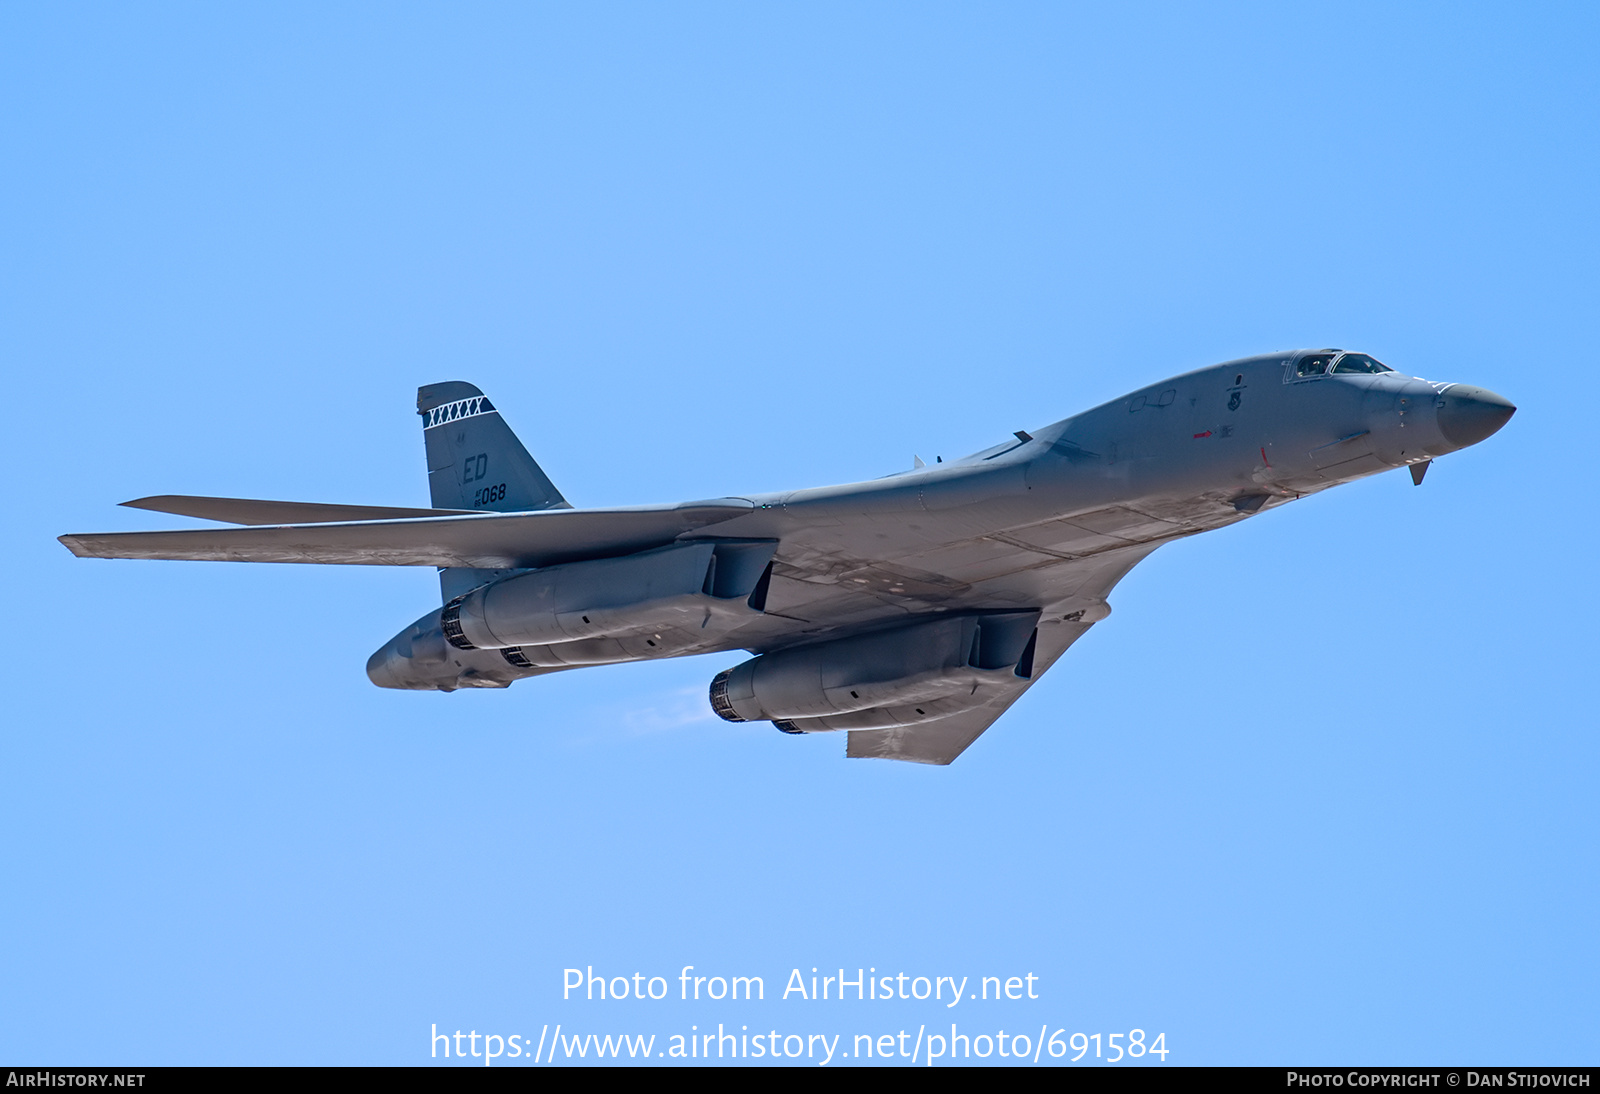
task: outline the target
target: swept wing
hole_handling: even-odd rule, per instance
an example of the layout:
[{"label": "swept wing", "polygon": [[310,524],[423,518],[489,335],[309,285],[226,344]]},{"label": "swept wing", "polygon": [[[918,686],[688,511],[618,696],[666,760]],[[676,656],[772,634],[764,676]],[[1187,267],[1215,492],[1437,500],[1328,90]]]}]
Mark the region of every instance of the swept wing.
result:
[{"label": "swept wing", "polygon": [[492,568],[531,567],[642,550],[671,542],[679,535],[750,512],[751,502],[731,500],[658,507],[546,511],[521,514],[489,514],[414,519],[164,531],[64,535],[59,540],[78,557]]},{"label": "swept wing", "polygon": [[[846,755],[851,758],[880,758],[936,765],[949,765],[1019,699],[1094,624],[1089,621],[1064,619],[1058,615],[1040,622],[1034,658],[1034,672],[1026,686],[988,704],[932,722],[889,729],[849,731]],[[1103,599],[1130,569],[1154,550],[1156,545],[1146,545],[1121,552],[1119,559],[1086,560],[1078,566],[1093,566],[1099,571],[1082,591]]]}]

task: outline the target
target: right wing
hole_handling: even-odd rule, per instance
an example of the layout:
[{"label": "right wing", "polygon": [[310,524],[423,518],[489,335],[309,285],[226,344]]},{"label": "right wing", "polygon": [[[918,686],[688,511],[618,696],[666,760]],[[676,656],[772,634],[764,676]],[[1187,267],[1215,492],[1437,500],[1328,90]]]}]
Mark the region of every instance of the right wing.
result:
[{"label": "right wing", "polygon": [[679,535],[750,512],[752,502],[726,499],[663,508],[570,509],[514,514],[480,514],[420,519],[144,532],[64,535],[59,540],[78,557],[493,568],[523,568],[638,551],[672,542]]},{"label": "right wing", "polygon": [[[1042,620],[1037,630],[1033,672],[1026,686],[980,707],[926,723],[889,729],[848,731],[847,758],[879,758],[938,765],[950,764],[1000,717],[1092,626],[1094,621],[1076,621],[1058,616]],[[1079,595],[1104,600],[1119,581],[1138,563],[1155,550],[1159,543],[1147,543],[1064,564],[1063,568],[1075,568],[1084,579],[1076,588]]]},{"label": "right wing", "polygon": [[1033,676],[1026,686],[988,704],[928,723],[889,729],[849,731],[846,753],[848,758],[879,758],[948,766],[1041,677],[1044,671],[1093,625],[1092,623],[1045,622],[1039,626]]}]

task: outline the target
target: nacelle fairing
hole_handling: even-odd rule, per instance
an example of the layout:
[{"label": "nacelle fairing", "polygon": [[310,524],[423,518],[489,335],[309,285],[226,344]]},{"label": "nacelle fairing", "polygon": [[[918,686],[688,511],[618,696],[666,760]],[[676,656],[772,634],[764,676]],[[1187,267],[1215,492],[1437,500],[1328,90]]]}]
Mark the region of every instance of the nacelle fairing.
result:
[{"label": "nacelle fairing", "polygon": [[417,690],[453,690],[463,687],[505,687],[514,680],[563,668],[622,662],[686,652],[762,614],[775,540],[706,540],[681,543],[633,555],[552,566],[487,583],[421,618],[371,656],[367,668],[369,678],[378,686]]},{"label": "nacelle fairing", "polygon": [[440,609],[435,609],[398,634],[369,658],[366,669],[369,679],[377,686],[391,689],[452,691],[463,688],[504,688],[519,679],[551,670],[533,670],[510,663],[501,650],[481,650],[463,651],[449,645],[440,626]]},{"label": "nacelle fairing", "polygon": [[536,646],[573,642],[633,632],[690,625],[704,630],[713,616],[748,616],[760,610],[755,598],[777,544],[772,541],[728,542],[702,540],[680,543],[634,555],[553,566],[493,582],[449,602],[442,614],[443,630],[450,644],[462,650]]},{"label": "nacelle fairing", "polygon": [[728,721],[771,720],[790,732],[838,729],[885,728],[916,723],[965,711],[1022,688],[1033,675],[1032,660],[1039,610],[939,617],[909,626],[764,654],[717,675],[709,693],[714,711]]}]

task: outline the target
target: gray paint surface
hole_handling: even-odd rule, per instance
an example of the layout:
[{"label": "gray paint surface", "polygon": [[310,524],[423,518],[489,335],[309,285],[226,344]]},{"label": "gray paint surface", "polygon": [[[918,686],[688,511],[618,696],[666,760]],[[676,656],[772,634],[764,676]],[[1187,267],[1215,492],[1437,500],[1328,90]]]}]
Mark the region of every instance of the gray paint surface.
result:
[{"label": "gray paint surface", "polygon": [[[62,543],[82,557],[440,566],[446,608],[429,612],[372,656],[367,671],[380,686],[420,689],[494,687],[568,667],[743,649],[757,655],[745,675],[805,715],[789,718],[736,698],[723,714],[737,720],[739,702],[791,732],[845,730],[848,755],[949,764],[1109,610],[1108,595],[1135,564],[1165,543],[1251,518],[1292,500],[1380,471],[1409,466],[1416,483],[1432,459],[1485,439],[1510,419],[1515,407],[1487,389],[1410,377],[1339,350],[1308,350],[1246,358],[1177,376],[967,457],[869,481],[780,493],[621,509],[573,510],[475,386],[452,381],[419,391],[434,510],[473,515],[415,516],[353,507],[161,497],[132,505],[241,523],[271,513],[303,515],[287,526],[62,536]],[[617,603],[618,558],[709,540],[671,585]],[[1008,665],[984,662],[981,619],[1023,618],[1039,621],[1026,653],[1008,638]],[[500,633],[527,636],[542,644],[485,648],[448,626],[463,605],[480,642]],[[961,649],[922,664],[904,644],[956,641],[975,641],[968,664]],[[848,698],[851,671],[883,695],[876,707]],[[484,604],[506,604],[490,628],[471,621]],[[763,657],[833,643],[843,652]],[[546,567],[562,567],[535,584],[511,582]],[[941,618],[970,619],[965,627],[931,626]]]}]

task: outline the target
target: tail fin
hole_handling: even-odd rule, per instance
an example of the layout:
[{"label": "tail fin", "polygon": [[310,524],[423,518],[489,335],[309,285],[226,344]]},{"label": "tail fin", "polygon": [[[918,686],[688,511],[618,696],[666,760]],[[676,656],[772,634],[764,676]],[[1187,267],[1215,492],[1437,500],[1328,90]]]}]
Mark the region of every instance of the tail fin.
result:
[{"label": "tail fin", "polygon": [[[572,508],[513,433],[489,399],[474,385],[458,381],[427,385],[418,389],[417,409],[422,418],[432,505],[438,509],[514,512]],[[446,601],[501,575],[502,571],[452,568],[440,570],[441,590]]]},{"label": "tail fin", "polygon": [[447,382],[419,388],[417,406],[423,422],[432,503],[435,508],[512,512],[572,508],[528,453],[487,398],[475,386],[462,382]]}]

